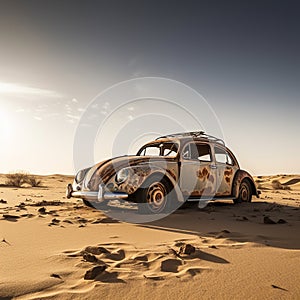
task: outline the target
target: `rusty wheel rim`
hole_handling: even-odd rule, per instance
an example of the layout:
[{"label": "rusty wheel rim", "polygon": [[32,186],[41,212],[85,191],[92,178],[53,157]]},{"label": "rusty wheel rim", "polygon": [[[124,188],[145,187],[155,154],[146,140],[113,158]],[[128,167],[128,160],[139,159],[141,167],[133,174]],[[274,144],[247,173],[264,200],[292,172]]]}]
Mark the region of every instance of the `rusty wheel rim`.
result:
[{"label": "rusty wheel rim", "polygon": [[157,213],[162,212],[166,205],[166,190],[163,184],[159,183],[160,182],[155,182],[149,186],[147,196],[147,203],[149,207],[149,208],[152,212]]},{"label": "rusty wheel rim", "polygon": [[240,193],[240,199],[243,201],[247,202],[249,200],[249,196],[250,192],[247,185],[243,183],[241,186]]}]

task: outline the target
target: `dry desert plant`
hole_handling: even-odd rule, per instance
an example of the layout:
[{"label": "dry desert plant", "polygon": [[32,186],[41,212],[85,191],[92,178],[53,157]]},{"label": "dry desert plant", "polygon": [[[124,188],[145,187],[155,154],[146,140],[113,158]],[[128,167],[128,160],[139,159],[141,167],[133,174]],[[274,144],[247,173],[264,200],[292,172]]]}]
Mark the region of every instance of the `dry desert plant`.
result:
[{"label": "dry desert plant", "polygon": [[34,175],[28,175],[28,177],[26,181],[26,183],[30,184],[33,187],[37,187],[41,186],[42,181],[37,179]]},{"label": "dry desert plant", "polygon": [[272,185],[273,189],[278,190],[289,190],[292,189],[288,186],[286,186],[282,184],[277,180],[273,180],[272,183]]},{"label": "dry desert plant", "polygon": [[41,186],[41,180],[38,180],[34,175],[30,175],[30,174],[24,171],[17,171],[19,172],[11,173],[7,174],[6,177],[7,179],[5,183],[8,186],[16,187],[20,187],[24,184],[28,184],[32,186],[32,187],[36,187]]}]

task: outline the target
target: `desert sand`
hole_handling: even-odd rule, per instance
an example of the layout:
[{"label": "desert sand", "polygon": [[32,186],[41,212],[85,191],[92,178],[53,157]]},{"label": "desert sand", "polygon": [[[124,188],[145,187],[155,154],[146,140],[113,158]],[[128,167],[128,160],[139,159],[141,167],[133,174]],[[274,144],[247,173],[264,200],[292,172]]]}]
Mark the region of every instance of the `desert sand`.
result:
[{"label": "desert sand", "polygon": [[[179,210],[165,218],[148,224],[132,224],[120,222],[109,217],[97,210],[84,206],[81,200],[69,200],[65,198],[65,186],[74,179],[69,176],[58,175],[40,176],[44,186],[34,188],[30,187],[16,188],[0,186],[0,231],[0,299],[198,299],[300,299],[300,175],[259,176],[255,178],[262,192],[260,199],[253,197],[253,202],[234,205],[231,201],[210,203],[204,210],[193,207]],[[275,189],[272,180],[276,180],[290,189]],[[5,182],[5,175],[0,175],[0,184]]]}]

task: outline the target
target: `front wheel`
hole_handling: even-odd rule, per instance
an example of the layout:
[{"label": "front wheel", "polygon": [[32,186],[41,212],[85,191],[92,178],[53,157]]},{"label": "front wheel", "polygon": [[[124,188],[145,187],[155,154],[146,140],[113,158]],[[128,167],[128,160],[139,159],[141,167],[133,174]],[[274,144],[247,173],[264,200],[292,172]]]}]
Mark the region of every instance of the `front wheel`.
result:
[{"label": "front wheel", "polygon": [[163,178],[158,178],[154,177],[148,179],[143,185],[144,187],[139,189],[137,192],[138,208],[140,213],[145,214],[157,214],[162,213],[166,211],[168,206],[168,191],[169,193],[168,182]]},{"label": "front wheel", "polygon": [[87,200],[83,199],[83,203],[87,206],[91,208],[103,210],[104,208],[104,210],[108,208],[107,203],[105,202],[100,203],[98,202],[91,202]]},{"label": "front wheel", "polygon": [[243,181],[242,182],[240,186],[239,193],[239,194],[238,198],[234,199],[234,203],[251,202],[252,198],[252,191],[250,183],[246,180],[245,180]]}]

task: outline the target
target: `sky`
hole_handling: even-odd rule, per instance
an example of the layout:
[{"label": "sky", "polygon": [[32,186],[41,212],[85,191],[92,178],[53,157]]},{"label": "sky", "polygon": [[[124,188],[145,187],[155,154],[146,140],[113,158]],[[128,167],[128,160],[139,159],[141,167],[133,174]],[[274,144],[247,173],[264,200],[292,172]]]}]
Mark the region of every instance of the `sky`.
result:
[{"label": "sky", "polygon": [[[98,120],[112,117],[99,129],[93,145],[83,143],[88,151],[81,152],[95,162],[113,155],[132,153],[145,141],[159,135],[177,131],[182,128],[197,130],[183,110],[176,105],[187,105],[189,112],[198,114],[201,123],[210,115],[205,113],[204,102],[214,113],[226,144],[236,155],[242,168],[256,175],[300,173],[299,138],[300,86],[300,1],[261,0],[257,1],[81,1],[52,0],[38,1],[0,1],[0,173],[22,170],[37,174],[51,174],[55,173],[72,174],[78,169],[74,157],[74,148],[78,143],[78,130],[87,111],[94,110],[94,117]],[[157,94],[148,94],[139,86],[135,86],[138,97],[144,97],[141,102],[128,103],[123,99],[126,109],[111,110],[115,97],[119,99],[118,105],[122,105],[123,90],[110,95],[109,101],[100,99],[101,109],[97,108],[95,97],[120,83],[145,77],[166,78],[187,86],[202,96],[182,99],[170,86],[168,97],[169,107],[148,98],[164,95],[164,87],[157,88]],[[209,133],[216,132],[209,126],[205,126]]]}]

